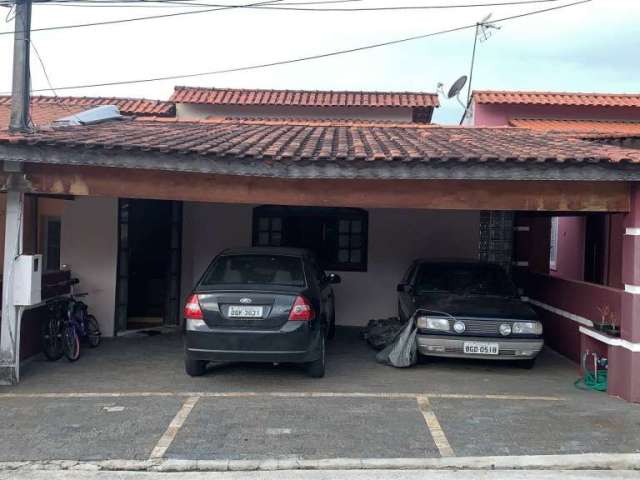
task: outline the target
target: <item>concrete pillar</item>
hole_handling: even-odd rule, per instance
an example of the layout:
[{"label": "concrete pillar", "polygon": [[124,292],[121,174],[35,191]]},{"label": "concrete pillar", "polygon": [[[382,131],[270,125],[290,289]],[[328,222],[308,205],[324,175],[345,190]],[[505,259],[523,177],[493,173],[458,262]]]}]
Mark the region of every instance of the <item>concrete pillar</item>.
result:
[{"label": "concrete pillar", "polygon": [[19,381],[20,345],[20,320],[21,310],[15,307],[13,303],[13,282],[14,264],[16,257],[22,253],[22,238],[24,203],[24,193],[20,191],[8,190],[6,196],[5,240],[4,253],[4,265],[2,287],[2,316],[0,322],[0,384],[5,385],[15,384]]},{"label": "concrete pillar", "polygon": [[622,345],[616,347],[614,352],[617,368],[610,371],[609,376],[609,393],[620,396],[629,401],[640,402],[640,184],[635,182],[632,186],[631,201],[631,212],[626,215],[622,257],[622,282],[624,286],[620,321]]}]

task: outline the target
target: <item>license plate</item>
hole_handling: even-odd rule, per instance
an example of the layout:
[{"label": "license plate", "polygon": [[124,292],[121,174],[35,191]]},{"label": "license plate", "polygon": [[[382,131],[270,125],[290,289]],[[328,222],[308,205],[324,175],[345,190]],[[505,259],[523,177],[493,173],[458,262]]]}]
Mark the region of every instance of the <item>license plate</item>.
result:
[{"label": "license plate", "polygon": [[230,306],[228,312],[228,317],[239,318],[258,318],[262,317],[263,313],[263,306],[240,306]]},{"label": "license plate", "polygon": [[463,350],[465,354],[490,355],[499,355],[499,343],[475,342],[464,342],[463,346]]}]

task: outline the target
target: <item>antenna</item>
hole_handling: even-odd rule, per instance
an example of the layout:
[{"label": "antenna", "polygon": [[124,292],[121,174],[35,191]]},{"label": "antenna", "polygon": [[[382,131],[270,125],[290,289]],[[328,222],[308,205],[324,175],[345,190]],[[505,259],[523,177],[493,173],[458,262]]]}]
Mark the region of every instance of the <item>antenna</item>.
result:
[{"label": "antenna", "polygon": [[491,30],[497,30],[501,29],[501,27],[490,22],[491,16],[492,18],[492,13],[487,14],[481,21],[477,23],[477,30],[476,35],[480,37],[480,41],[484,42],[489,39],[492,35]]}]

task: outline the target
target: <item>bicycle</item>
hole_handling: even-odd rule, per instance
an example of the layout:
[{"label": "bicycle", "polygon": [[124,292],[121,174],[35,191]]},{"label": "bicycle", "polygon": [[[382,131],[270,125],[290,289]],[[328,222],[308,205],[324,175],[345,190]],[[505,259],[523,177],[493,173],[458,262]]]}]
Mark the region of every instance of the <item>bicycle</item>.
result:
[{"label": "bicycle", "polygon": [[86,293],[74,294],[73,287],[79,283],[79,279],[72,279],[61,283],[61,285],[69,286],[71,290],[68,297],[51,299],[48,303],[50,314],[48,320],[41,325],[41,335],[44,355],[51,361],[56,361],[64,355],[69,361],[74,362],[80,357],[80,340],[86,338],[90,347],[94,348],[98,346],[101,338],[101,334],[97,320],[94,316],[88,313],[88,306],[77,298],[89,295]]},{"label": "bicycle", "polygon": [[50,313],[47,319],[41,323],[41,337],[42,349],[45,356],[49,361],[58,361],[64,354],[62,338],[64,315],[64,303],[57,299],[46,303]]},{"label": "bicycle", "polygon": [[73,362],[79,359],[80,355],[80,339],[85,338],[92,349],[96,347],[100,344],[101,334],[97,320],[94,316],[88,313],[88,306],[77,298],[83,297],[89,295],[86,293],[74,294],[73,290],[73,286],[79,283],[78,279],[74,279],[70,281],[71,292],[67,300],[66,314],[63,323],[63,335],[62,333],[64,355],[69,361]]}]

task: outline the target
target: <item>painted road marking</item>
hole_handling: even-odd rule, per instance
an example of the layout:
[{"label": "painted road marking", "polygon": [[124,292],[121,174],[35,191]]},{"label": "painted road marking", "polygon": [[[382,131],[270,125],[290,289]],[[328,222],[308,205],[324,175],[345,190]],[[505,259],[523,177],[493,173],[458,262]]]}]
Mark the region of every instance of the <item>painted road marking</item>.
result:
[{"label": "painted road marking", "polygon": [[174,440],[178,432],[184,423],[199,399],[197,396],[192,396],[187,398],[174,418],[169,425],[167,429],[160,439],[151,453],[149,458],[150,460],[163,458],[166,452]]},{"label": "painted road marking", "polygon": [[439,451],[441,457],[453,457],[455,454],[447,439],[445,434],[436,416],[431,407],[428,397],[422,396],[418,396],[417,399],[418,406],[433,439],[435,444]]},{"label": "painted road marking", "polygon": [[284,398],[363,398],[386,399],[415,399],[419,397],[449,399],[514,400],[561,402],[568,400],[564,397],[554,396],[541,396],[498,394],[467,394],[445,393],[385,393],[341,392],[53,392],[51,393],[8,393],[0,394],[0,399],[14,399],[37,398],[51,399],[90,398],[181,397],[228,398],[257,398],[261,397]]}]

